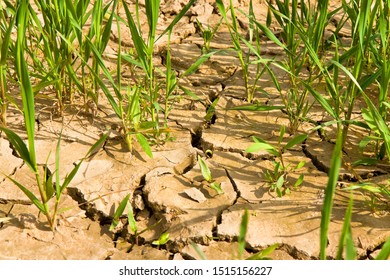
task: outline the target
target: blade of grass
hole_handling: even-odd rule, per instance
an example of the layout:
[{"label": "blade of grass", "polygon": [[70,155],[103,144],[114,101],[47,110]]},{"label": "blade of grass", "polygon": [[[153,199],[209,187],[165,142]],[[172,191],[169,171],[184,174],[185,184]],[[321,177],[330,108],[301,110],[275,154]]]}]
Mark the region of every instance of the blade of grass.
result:
[{"label": "blade of grass", "polygon": [[28,14],[29,8],[28,10],[29,1],[24,0],[20,1],[16,16],[17,33],[16,50],[16,67],[18,79],[20,82],[22,99],[24,116],[26,130],[28,139],[29,155],[29,162],[35,171],[37,170],[36,165],[35,142],[35,112],[34,95],[31,84],[25,57],[24,58],[24,53],[26,41],[25,37],[26,35],[26,28],[29,16]]},{"label": "blade of grass", "polygon": [[328,234],[331,214],[333,205],[334,195],[336,188],[337,181],[338,181],[341,164],[342,152],[342,141],[343,143],[342,134],[342,130],[340,125],[338,125],[337,137],[336,144],[333,151],[332,156],[329,173],[328,174],[328,182],[325,191],[325,196],[322,210],[320,230],[320,259],[325,260],[326,258],[326,249],[328,242]]},{"label": "blade of grass", "polygon": [[34,163],[30,157],[30,154],[26,145],[20,137],[15,133],[11,130],[0,126],[0,130],[4,132],[7,136],[8,139],[12,145],[19,155],[32,171],[36,172],[37,171],[37,167]]},{"label": "blade of grass", "polygon": [[375,259],[378,260],[387,260],[389,258],[390,254],[390,236],[385,243],[383,245],[381,250]]},{"label": "blade of grass", "polygon": [[25,194],[30,200],[42,213],[46,215],[47,213],[47,209],[41,201],[29,190],[17,181],[12,178],[8,176],[6,176],[9,180],[13,182],[17,187],[25,193]]},{"label": "blade of grass", "polygon": [[242,259],[243,255],[246,245],[246,237],[248,225],[249,218],[249,214],[247,208],[246,210],[245,208],[244,213],[241,219],[240,228],[238,239],[238,259]]},{"label": "blade of grass", "polygon": [[351,193],[348,205],[344,219],[343,227],[341,233],[339,241],[338,250],[336,255],[336,259],[341,260],[344,249],[345,247],[346,249],[346,259],[352,260],[356,258],[356,253],[354,253],[354,247],[350,248],[349,243],[346,239],[351,239],[350,237],[351,233],[350,230],[350,226],[352,214],[353,198],[352,193]]},{"label": "blade of grass", "polygon": [[129,202],[130,194],[128,194],[120,203],[117,209],[114,214],[112,222],[109,229],[111,231],[115,229],[115,228],[119,223],[120,216],[122,215],[128,202]]},{"label": "blade of grass", "polygon": [[211,172],[205,161],[198,155],[198,161],[201,171],[202,175],[207,182],[209,182],[213,179],[212,178]]}]

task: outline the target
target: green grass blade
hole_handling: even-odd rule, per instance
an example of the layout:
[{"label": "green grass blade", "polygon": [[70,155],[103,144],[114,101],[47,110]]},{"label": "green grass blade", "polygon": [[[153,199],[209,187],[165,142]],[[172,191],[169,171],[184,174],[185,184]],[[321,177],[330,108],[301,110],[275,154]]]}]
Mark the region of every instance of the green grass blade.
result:
[{"label": "green grass blade", "polygon": [[144,41],[143,40],[142,36],[136,26],[136,24],[131,13],[127,3],[122,1],[125,11],[127,19],[128,26],[129,26],[132,37],[133,42],[137,52],[139,60],[140,60],[143,68],[146,73],[150,72],[149,71],[149,66],[147,58],[147,47]]},{"label": "green grass blade", "polygon": [[342,135],[342,131],[340,126],[338,126],[338,130],[336,144],[333,152],[330,167],[331,165],[328,175],[328,181],[327,186],[325,191],[325,195],[324,202],[322,210],[320,230],[320,259],[325,260],[326,258],[326,249],[328,242],[328,234],[331,214],[333,205],[334,195],[336,188],[337,181],[338,181],[341,164],[342,152],[342,144],[343,140]]},{"label": "green grass blade", "polygon": [[99,138],[91,147],[86,154],[85,158],[87,158],[94,154],[105,142],[107,140],[108,134],[109,133],[106,133]]},{"label": "green grass blade", "polygon": [[143,134],[139,133],[135,133],[137,134],[135,135],[137,140],[141,146],[142,148],[145,152],[150,158],[153,158],[153,154],[151,150],[151,148],[148,141]]},{"label": "green grass blade", "polygon": [[330,104],[323,96],[323,95],[313,88],[312,85],[305,83],[307,82],[302,81],[302,83],[304,86],[312,95],[316,100],[326,111],[331,117],[337,120],[339,119],[339,116]]},{"label": "green grass blade", "polygon": [[152,40],[152,45],[154,44],[154,40],[156,32],[159,15],[160,5],[160,0],[148,0],[150,1],[145,1],[145,5],[146,13],[147,18],[149,27],[149,34],[150,38],[148,38]]},{"label": "green grass blade", "polygon": [[182,78],[188,75],[190,75],[196,71],[199,67],[201,65],[210,58],[210,57],[220,51],[213,51],[206,54],[203,54],[202,56],[198,58],[196,62],[191,65],[180,77]]},{"label": "green grass blade", "polygon": [[255,143],[253,144],[244,151],[247,153],[252,153],[256,152],[263,151],[265,150],[274,155],[279,154],[276,148],[273,146],[267,143]]},{"label": "green grass blade", "polygon": [[210,182],[212,179],[211,171],[210,170],[206,163],[201,157],[202,156],[198,155],[198,161],[201,171],[202,175],[206,181]]},{"label": "green grass blade", "polygon": [[212,182],[212,184],[211,182],[209,186],[211,186],[209,187],[216,191],[218,195],[222,194],[224,193],[221,187],[221,184],[216,182]]},{"label": "green grass blade", "polygon": [[103,53],[110,39],[110,37],[112,26],[113,21],[118,0],[114,0],[116,1],[113,1],[112,11],[109,18],[106,23],[103,30],[99,44],[99,50],[102,54]]},{"label": "green grass blade", "polygon": [[[346,246],[347,244],[348,235],[350,235],[350,226],[352,214],[353,198],[353,197],[351,192],[350,198],[346,212],[342,229],[339,242],[338,249],[336,256],[336,259],[341,260],[342,258],[343,251],[345,247],[348,247],[346,255],[346,259],[354,259],[350,246]],[[352,257],[353,257],[353,258],[349,258]]]},{"label": "green grass blade", "polygon": [[15,17],[13,17],[4,33],[3,38],[0,37],[0,41],[2,40],[1,44],[0,55],[0,65],[5,65],[8,57],[8,53],[10,48],[11,37],[11,33],[15,23]]},{"label": "green grass blade", "polygon": [[133,211],[133,208],[129,203],[128,208],[128,223],[131,230],[135,235],[138,230],[138,227],[135,219]]},{"label": "green grass blade", "polygon": [[268,27],[256,21],[255,22],[256,26],[271,40],[277,45],[283,49],[286,53],[290,53],[290,50],[287,49],[285,44],[282,43],[274,34]]},{"label": "green grass blade", "polygon": [[167,232],[163,232],[165,233],[162,233],[158,240],[153,241],[152,244],[153,245],[160,246],[166,244],[169,240],[169,235],[171,235]]},{"label": "green grass blade", "polygon": [[270,258],[266,257],[273,252],[273,251],[279,247],[279,244],[274,244],[259,252],[253,255],[246,259],[247,260],[267,260]]},{"label": "green grass blade", "polygon": [[[29,15],[28,11],[29,1],[23,0],[19,3],[16,16],[17,30],[16,53],[16,70],[19,82],[20,82],[22,97],[25,125],[28,138],[29,156],[31,166],[36,166],[35,141],[35,112],[34,95],[31,84],[28,69],[24,55],[25,46],[26,42],[26,28],[28,24]],[[36,171],[36,167],[32,169]]]},{"label": "green grass blade", "polygon": [[241,260],[246,246],[246,237],[248,225],[249,218],[249,214],[247,208],[246,210],[245,208],[244,213],[241,219],[240,228],[238,239],[238,258]]},{"label": "green grass blade", "polygon": [[205,105],[203,101],[192,91],[179,84],[180,85],[178,85],[181,90],[187,95],[195,100],[199,101],[200,102],[204,105]]},{"label": "green grass blade", "polygon": [[166,29],[160,34],[156,41],[160,38],[165,34],[173,29],[173,28],[182,17],[186,14],[189,9],[194,3],[197,0],[190,0],[181,10],[176,16]]},{"label": "green grass blade", "polygon": [[293,139],[292,139],[284,146],[284,150],[286,150],[292,148],[294,146],[303,142],[307,139],[308,135],[304,134],[300,135],[295,136]]},{"label": "green grass blade", "polygon": [[381,251],[379,253],[375,259],[378,260],[387,260],[389,258],[390,254],[390,237],[389,237],[382,247]]},{"label": "green grass blade", "polygon": [[130,194],[128,194],[120,203],[117,209],[114,214],[112,222],[109,229],[110,231],[114,230],[117,225],[118,225],[120,217],[123,213],[128,202],[129,202]]},{"label": "green grass blade", "polygon": [[59,201],[61,192],[60,179],[60,173],[59,175],[60,167],[60,144],[62,136],[62,129],[61,131],[57,142],[55,158],[55,162],[56,170],[55,169],[56,177],[55,187],[56,191],[56,197],[57,201]]},{"label": "green grass blade", "polygon": [[46,210],[44,206],[41,202],[32,192],[15,180],[8,176],[6,177],[15,184],[19,189],[23,191],[33,204],[44,214],[46,214]]},{"label": "green grass blade", "polygon": [[23,160],[30,168],[31,170],[35,172],[37,171],[37,167],[30,157],[30,154],[26,145],[20,137],[15,133],[11,130],[0,126],[0,130],[4,132],[7,136],[8,139],[19,155]]},{"label": "green grass blade", "polygon": [[77,173],[83,161],[94,153],[95,153],[98,148],[103,145],[103,144],[106,140],[108,136],[108,133],[106,133],[91,147],[84,158],[79,161],[71,171],[70,173],[66,175],[63,183],[61,187],[59,192],[57,192],[57,196],[58,198],[67,187],[73,179]]}]

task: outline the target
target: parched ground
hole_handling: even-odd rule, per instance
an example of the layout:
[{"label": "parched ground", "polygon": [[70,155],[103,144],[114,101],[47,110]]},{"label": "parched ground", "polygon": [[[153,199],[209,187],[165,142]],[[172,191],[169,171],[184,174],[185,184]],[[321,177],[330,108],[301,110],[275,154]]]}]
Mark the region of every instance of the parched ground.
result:
[{"label": "parched ground", "polygon": [[[288,176],[293,181],[305,174],[303,185],[279,199],[274,192],[270,192],[264,177],[264,171],[273,169],[272,158],[266,153],[247,154],[243,151],[253,143],[251,137],[255,135],[276,144],[281,125],[288,126],[288,118],[282,111],[250,112],[226,110],[232,106],[244,104],[245,94],[239,61],[231,50],[230,36],[225,25],[221,25],[211,44],[211,48],[225,51],[212,56],[197,72],[180,81],[198,95],[205,104],[210,104],[218,96],[220,100],[211,121],[205,121],[206,109],[201,103],[184,96],[179,99],[170,115],[171,136],[175,139],[153,149],[154,158],[150,159],[138,146],[132,156],[128,151],[120,133],[114,129],[119,122],[102,97],[97,116],[84,112],[80,104],[67,107],[63,120],[52,113],[48,99],[38,99],[36,103],[40,121],[36,134],[38,162],[44,165],[50,152],[49,169],[55,170],[54,155],[58,137],[62,128],[61,157],[61,179],[65,176],[105,131],[110,130],[110,135],[104,147],[82,164],[79,171],[67,190],[62,206],[70,209],[60,215],[57,231],[53,233],[48,228],[43,217],[24,195],[4,175],[10,176],[28,186],[34,187],[34,180],[28,168],[16,154],[4,136],[0,137],[0,218],[11,218],[0,223],[0,259],[200,259],[191,243],[195,243],[209,259],[235,259],[238,255],[237,237],[242,216],[246,208],[250,213],[245,257],[276,243],[281,246],[269,256],[275,259],[313,259],[318,258],[321,210],[333,146],[331,128],[327,138],[312,132],[305,143],[287,151],[284,159],[289,163],[296,164],[303,160],[306,165]],[[200,55],[203,42],[195,21],[215,26],[220,18],[213,1],[199,0],[176,26],[172,39],[171,50],[174,68],[179,72],[188,68]],[[375,208],[364,194],[355,192],[351,232],[360,259],[373,258],[390,233],[390,217],[387,210]],[[341,187],[352,180],[356,174],[346,167],[342,167],[339,186],[336,193],[329,234],[328,256],[335,257],[346,208],[350,194]],[[140,234],[136,236],[128,229],[126,216],[114,233],[108,230],[112,216],[119,203],[127,194],[131,194],[135,217]],[[258,92],[255,97],[259,102],[280,106],[281,100],[269,76],[263,75],[257,84],[269,95]],[[370,178],[378,182],[387,182],[389,164],[354,169],[363,178]],[[205,183],[196,160],[199,154],[205,159],[215,180],[221,184],[223,194],[219,195]],[[161,31],[180,10],[184,1],[168,1],[162,1]],[[357,146],[359,131],[352,130],[344,154],[352,161],[360,157]],[[261,54],[268,58],[281,57],[282,53],[273,43],[264,39]],[[10,127],[23,136],[23,117],[10,107]],[[109,58],[117,53],[117,33],[113,27],[110,45],[106,50],[107,67],[115,67]],[[156,65],[161,67],[165,59],[166,37],[157,43]],[[257,18],[263,22],[268,8],[261,1],[254,1]],[[151,244],[165,232],[169,233],[169,243],[159,247]],[[318,105],[310,113],[313,119],[320,120],[327,118]],[[132,45],[129,32],[122,29],[123,46],[128,48]],[[248,11],[248,1],[233,1],[236,7]],[[305,123],[299,129],[299,133],[308,133],[314,125]],[[239,14],[242,32],[247,32],[245,17]],[[284,86],[285,75],[279,72],[278,77]],[[205,150],[213,151],[212,157],[206,159]],[[293,137],[286,134],[284,142]]]}]

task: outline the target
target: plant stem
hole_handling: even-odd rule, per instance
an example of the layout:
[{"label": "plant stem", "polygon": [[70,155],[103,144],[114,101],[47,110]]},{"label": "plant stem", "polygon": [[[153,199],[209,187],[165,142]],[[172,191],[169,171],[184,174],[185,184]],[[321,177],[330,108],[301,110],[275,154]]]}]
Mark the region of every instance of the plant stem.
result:
[{"label": "plant stem", "polygon": [[5,65],[0,65],[0,96],[1,106],[0,123],[4,126],[8,125],[7,124],[6,114],[7,112],[6,93],[6,86],[7,88],[6,81],[6,76]]}]

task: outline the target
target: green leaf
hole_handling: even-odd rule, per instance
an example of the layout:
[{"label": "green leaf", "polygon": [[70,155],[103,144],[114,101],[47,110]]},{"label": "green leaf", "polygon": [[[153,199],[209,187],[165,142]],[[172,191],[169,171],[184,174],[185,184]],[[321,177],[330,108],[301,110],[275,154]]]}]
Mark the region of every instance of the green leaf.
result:
[{"label": "green leaf", "polygon": [[136,222],[133,211],[133,208],[129,203],[128,208],[128,223],[131,230],[134,234],[138,231],[137,223]]},{"label": "green leaf", "polygon": [[[340,260],[341,258],[342,260],[342,255],[345,245],[346,251],[346,259],[355,259],[356,255],[356,254],[351,236],[351,230],[350,226],[352,214],[353,198],[352,193],[351,193],[349,202],[344,219],[344,221],[340,237],[336,259]],[[352,244],[351,246],[351,242],[352,240]]]},{"label": "green leaf", "polygon": [[209,122],[215,114],[215,109],[220,99],[220,97],[217,97],[208,108],[206,112],[205,118],[204,116],[205,121]]},{"label": "green leaf", "polygon": [[352,190],[361,189],[374,193],[380,193],[382,192],[380,187],[376,186],[371,183],[361,183],[357,184],[354,184],[344,188],[342,189],[346,191]]},{"label": "green leaf", "polygon": [[252,136],[253,141],[256,143],[267,143],[264,139],[260,138],[261,137]]},{"label": "green leaf", "polygon": [[121,202],[118,207],[114,214],[112,222],[109,229],[111,231],[113,231],[118,224],[119,222],[120,216],[122,215],[127,204],[129,202],[130,194],[128,194]]},{"label": "green leaf", "polygon": [[219,195],[224,193],[219,183],[213,182],[211,183],[210,184],[210,188],[214,189],[217,193]]},{"label": "green leaf", "polygon": [[366,166],[375,165],[378,161],[378,159],[372,158],[363,158],[358,160],[357,160],[352,163],[352,166],[357,166],[361,165]]},{"label": "green leaf", "polygon": [[285,126],[281,126],[280,131],[279,139],[278,143],[280,144],[282,142],[285,132]]},{"label": "green leaf", "polygon": [[325,191],[325,195],[321,218],[320,231],[320,259],[325,260],[326,258],[326,251],[328,240],[328,233],[333,203],[336,186],[339,176],[340,169],[341,165],[342,151],[342,130],[339,126],[338,129],[336,144],[332,154],[331,165],[328,175],[328,181],[327,186]]},{"label": "green leaf", "polygon": [[266,257],[273,252],[273,251],[279,247],[279,244],[274,244],[259,252],[253,255],[246,259],[249,260],[265,260],[269,259]]},{"label": "green leaf", "polygon": [[296,136],[292,139],[284,146],[284,150],[286,150],[292,148],[294,146],[303,142],[307,139],[307,135],[305,134],[301,135],[298,135]]},{"label": "green leaf", "polygon": [[277,195],[279,198],[283,196],[282,190],[280,188],[276,188],[276,191]]},{"label": "green leaf", "polygon": [[249,214],[247,208],[246,210],[245,208],[244,213],[241,219],[239,236],[238,237],[238,258],[241,259],[242,259],[243,253],[245,249],[246,245],[246,237],[248,225],[249,218]]},{"label": "green leaf", "polygon": [[204,103],[195,93],[179,84],[180,85],[178,85],[181,90],[187,95],[195,100],[200,101],[204,106]]},{"label": "green leaf", "polygon": [[276,183],[276,187],[277,189],[281,189],[283,187],[285,180],[284,176],[280,176],[277,181]]},{"label": "green leaf", "polygon": [[[20,83],[24,117],[25,125],[28,139],[29,155],[29,163],[32,167],[36,166],[35,139],[35,110],[34,95],[31,84],[29,72],[25,57],[26,33],[29,16],[29,1],[24,0],[19,2],[16,18],[17,31],[16,48],[16,71],[19,82]],[[36,172],[36,167],[32,169]]]},{"label": "green leaf", "polygon": [[43,175],[44,181],[44,190],[46,194],[47,201],[44,201],[44,203],[45,203],[50,200],[53,195],[55,190],[54,191],[53,182],[53,173],[48,176],[47,171],[48,173],[48,169],[47,164],[45,164],[44,169],[44,177]]},{"label": "green leaf", "polygon": [[66,175],[63,183],[60,188],[60,191],[56,193],[58,199],[62,193],[73,179],[74,177],[77,173],[83,161],[82,159],[71,171],[70,173]]},{"label": "green leaf", "polygon": [[306,163],[306,161],[302,160],[304,161],[299,162],[299,164],[293,169],[296,170],[302,168]]},{"label": "green leaf", "polygon": [[148,141],[144,135],[140,133],[136,133],[136,135],[135,135],[137,140],[141,146],[142,148],[145,152],[150,158],[153,158],[153,156],[151,148]]},{"label": "green leaf", "polygon": [[41,201],[29,190],[25,187],[15,180],[8,176],[6,177],[13,182],[19,189],[23,191],[33,204],[44,214],[48,213],[45,207]]},{"label": "green leaf", "polygon": [[19,155],[23,160],[30,168],[33,172],[37,172],[37,167],[34,161],[31,159],[30,154],[26,145],[22,139],[15,133],[11,130],[7,128],[3,127],[0,127],[0,130],[4,132],[7,136],[8,139],[12,145]]},{"label": "green leaf", "polygon": [[203,54],[202,56],[198,58],[196,62],[191,65],[180,77],[182,78],[188,75],[190,75],[196,71],[199,67],[201,65],[206,61],[213,55],[219,52],[220,51],[213,51],[206,54]]},{"label": "green leaf", "polygon": [[390,254],[390,236],[384,244],[383,244],[382,248],[379,253],[375,259],[378,260],[387,260],[389,258]]},{"label": "green leaf", "polygon": [[264,150],[276,156],[278,156],[280,155],[276,148],[271,145],[267,143],[255,143],[253,144],[245,150],[245,152],[250,153],[258,152],[260,151],[264,151]]},{"label": "green leaf", "polygon": [[169,234],[168,232],[164,232],[159,238],[159,239],[152,242],[153,246],[154,245],[160,246],[166,244],[169,240]]},{"label": "green leaf", "polygon": [[83,158],[87,158],[89,157],[93,154],[97,152],[97,150],[101,148],[101,147],[105,142],[109,134],[107,133],[106,133],[102,135],[101,138],[96,141],[88,151],[85,157]]},{"label": "green leaf", "polygon": [[304,174],[301,174],[297,180],[294,185],[294,187],[298,187],[299,186],[303,183],[304,179]]},{"label": "green leaf", "polygon": [[268,27],[256,21],[255,22],[255,23],[260,30],[271,40],[276,44],[282,48],[286,53],[290,53],[290,52],[286,47],[274,34]]},{"label": "green leaf", "polygon": [[198,161],[201,171],[203,177],[207,182],[211,182],[212,181],[212,177],[211,172],[205,161],[198,155]]},{"label": "green leaf", "polygon": [[[3,37],[3,41],[1,43],[0,56],[0,66],[5,65],[8,57],[8,50],[9,52],[11,38],[12,30],[14,26],[16,17],[14,16],[13,16],[5,32]],[[0,41],[1,41],[1,37],[0,36]]]},{"label": "green leaf", "polygon": [[196,0],[191,0],[183,7],[182,7],[180,11],[169,25],[161,34],[158,38],[157,41],[162,36],[169,31],[171,31],[173,28],[187,12],[189,10]]},{"label": "green leaf", "polygon": [[132,15],[126,2],[122,2],[125,9],[125,11],[128,23],[129,28],[132,36],[131,37],[137,52],[138,58],[141,61],[142,67],[146,73],[150,70],[149,69],[147,54],[147,47],[144,41],[143,40],[142,36],[137,28],[134,20]]}]

